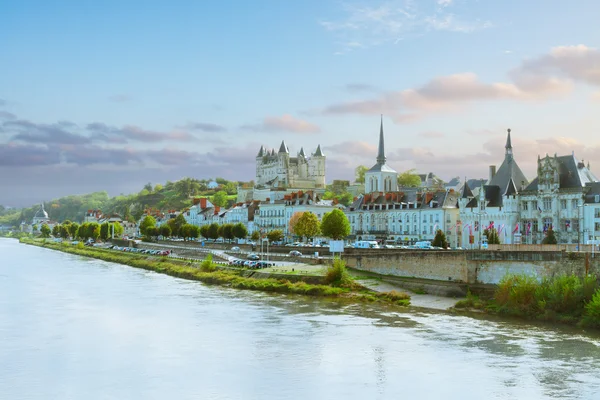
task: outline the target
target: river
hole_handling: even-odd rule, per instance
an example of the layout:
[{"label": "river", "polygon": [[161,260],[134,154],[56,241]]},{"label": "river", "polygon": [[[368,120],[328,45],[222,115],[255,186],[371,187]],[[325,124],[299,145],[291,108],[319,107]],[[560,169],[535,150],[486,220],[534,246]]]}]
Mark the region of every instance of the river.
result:
[{"label": "river", "polygon": [[600,399],[600,337],[574,330],[413,310],[404,311],[372,305],[344,305],[328,300],[261,293],[210,286],[128,267],[21,244],[0,238],[0,398],[5,399],[436,399]]}]

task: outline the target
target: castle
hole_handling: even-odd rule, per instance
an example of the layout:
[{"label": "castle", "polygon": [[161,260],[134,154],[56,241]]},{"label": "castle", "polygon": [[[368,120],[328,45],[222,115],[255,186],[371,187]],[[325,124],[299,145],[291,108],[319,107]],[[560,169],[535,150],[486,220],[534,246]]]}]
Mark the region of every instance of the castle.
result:
[{"label": "castle", "polygon": [[256,157],[256,176],[255,183],[256,187],[289,188],[303,189],[320,188],[325,188],[325,157],[319,145],[314,153],[308,157],[305,153],[302,147],[296,157],[290,157],[290,151],[283,140],[278,151],[276,154],[275,149],[268,150],[262,145]]},{"label": "castle", "polygon": [[325,175],[326,158],[318,144],[315,152],[308,156],[302,147],[295,157],[291,157],[287,146],[283,140],[278,151],[261,146],[256,158],[256,171],[255,186],[251,188],[238,188],[238,202],[254,200],[281,200],[286,193],[296,191],[300,189],[312,189],[320,193],[324,192],[326,184]]}]

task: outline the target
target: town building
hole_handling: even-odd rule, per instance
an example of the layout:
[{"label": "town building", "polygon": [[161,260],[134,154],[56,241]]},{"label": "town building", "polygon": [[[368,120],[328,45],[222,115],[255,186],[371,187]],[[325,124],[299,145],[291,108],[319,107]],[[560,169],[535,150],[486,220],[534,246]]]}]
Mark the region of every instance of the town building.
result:
[{"label": "town building", "polygon": [[369,240],[376,239],[381,241],[390,240],[410,244],[420,240],[433,240],[438,228],[447,234],[457,236],[456,229],[458,218],[458,193],[453,190],[443,190],[431,191],[418,188],[406,188],[399,191],[398,184],[398,173],[386,164],[383,122],[381,121],[380,126],[378,151],[375,165],[365,173],[365,193],[358,196],[350,206],[345,211],[351,226],[351,238],[359,240]]}]

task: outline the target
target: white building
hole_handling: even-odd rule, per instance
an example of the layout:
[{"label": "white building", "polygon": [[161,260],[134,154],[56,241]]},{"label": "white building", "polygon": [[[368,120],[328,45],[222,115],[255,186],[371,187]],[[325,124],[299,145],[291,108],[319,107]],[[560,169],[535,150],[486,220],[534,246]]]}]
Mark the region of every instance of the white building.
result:
[{"label": "white building", "polygon": [[457,242],[456,237],[453,241],[451,235],[456,236],[456,226],[458,218],[458,193],[452,190],[446,190],[423,192],[418,189],[407,189],[403,191],[399,191],[397,183],[398,179],[398,173],[386,164],[383,127],[382,121],[380,127],[378,152],[375,165],[365,173],[365,194],[358,196],[352,204],[345,211],[351,226],[351,237],[360,240],[370,239],[389,240],[394,240],[406,243],[413,243],[420,240],[432,240],[439,228],[445,232],[451,244]]}]

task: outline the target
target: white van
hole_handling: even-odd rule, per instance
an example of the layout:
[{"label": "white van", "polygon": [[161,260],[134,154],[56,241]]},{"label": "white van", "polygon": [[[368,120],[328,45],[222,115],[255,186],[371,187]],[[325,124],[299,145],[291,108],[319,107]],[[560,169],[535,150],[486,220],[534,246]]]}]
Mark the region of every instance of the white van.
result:
[{"label": "white van", "polygon": [[377,242],[378,241],[366,241],[362,240],[364,241],[359,241],[355,242],[354,247],[355,248],[360,248],[364,249],[369,248],[380,248],[380,247]]},{"label": "white van", "polygon": [[431,242],[429,241],[418,241],[420,242],[416,242],[414,245],[415,248],[424,249],[430,249],[431,247]]}]

